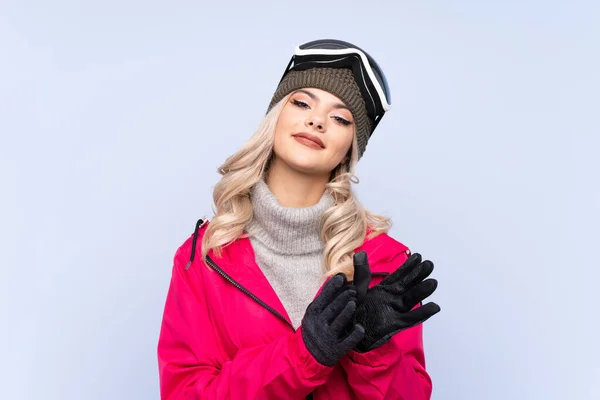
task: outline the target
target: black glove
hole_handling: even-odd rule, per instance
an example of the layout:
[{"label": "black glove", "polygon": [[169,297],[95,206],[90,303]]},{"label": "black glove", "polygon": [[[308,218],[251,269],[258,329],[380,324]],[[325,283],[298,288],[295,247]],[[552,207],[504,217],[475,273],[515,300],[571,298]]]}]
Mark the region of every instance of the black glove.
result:
[{"label": "black glove", "polygon": [[355,315],[355,322],[363,326],[366,331],[363,340],[358,343],[355,350],[362,352],[367,352],[386,343],[397,333],[425,321],[440,311],[440,307],[435,303],[431,302],[413,310],[415,306],[431,295],[437,287],[437,282],[434,278],[425,280],[432,272],[434,267],[432,262],[428,260],[421,262],[421,256],[415,253],[400,267],[392,274],[387,277],[379,284],[369,289],[368,287],[371,275],[366,253],[361,252],[354,254],[354,264],[355,272],[354,285],[357,291],[358,305]]},{"label": "black glove", "polygon": [[302,321],[302,336],[307,349],[320,364],[327,366],[332,366],[338,363],[342,357],[355,347],[364,338],[364,331],[363,327],[353,322],[356,308],[356,290],[347,283],[345,275],[337,274],[326,283],[321,292],[308,307]]}]

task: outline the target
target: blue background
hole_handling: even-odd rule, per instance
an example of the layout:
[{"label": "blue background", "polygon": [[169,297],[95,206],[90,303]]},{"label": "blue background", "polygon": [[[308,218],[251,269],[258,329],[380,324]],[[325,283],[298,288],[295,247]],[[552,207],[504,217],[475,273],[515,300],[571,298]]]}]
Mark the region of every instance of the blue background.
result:
[{"label": "blue background", "polygon": [[394,218],[392,236],[434,261],[440,286],[433,298],[443,311],[424,325],[427,366],[434,382],[434,400],[600,399],[600,369],[597,241],[600,236],[599,138],[600,4],[592,1],[468,1],[222,2],[109,0],[101,2],[4,0],[0,4],[0,263],[3,272],[0,281],[0,398],[5,399],[159,399],[156,346],[174,251],[191,234],[196,218],[212,215],[211,189],[219,178],[215,168],[253,134],[296,44],[328,36],[353,42],[370,52],[385,70],[393,92],[393,110],[385,116],[359,165],[357,194],[366,207]]}]

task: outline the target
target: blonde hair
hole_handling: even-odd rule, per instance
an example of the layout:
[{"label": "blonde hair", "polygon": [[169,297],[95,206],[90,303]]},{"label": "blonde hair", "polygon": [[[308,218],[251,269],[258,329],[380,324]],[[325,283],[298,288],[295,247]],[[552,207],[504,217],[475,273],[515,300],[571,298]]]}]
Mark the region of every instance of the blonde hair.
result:
[{"label": "blonde hair", "polygon": [[[270,110],[260,124],[255,133],[240,150],[226,159],[225,163],[217,169],[222,177],[213,190],[214,211],[215,215],[208,226],[202,240],[202,259],[206,260],[207,253],[211,250],[220,258],[224,247],[238,239],[248,237],[244,230],[253,217],[253,212],[250,194],[252,188],[264,175],[269,166],[273,153],[275,127],[280,114],[290,95],[287,95]],[[319,222],[320,235],[325,244],[323,255],[325,267],[325,276],[331,276],[341,272],[352,280],[354,271],[352,259],[355,249],[363,243],[369,230],[369,237],[388,232],[391,227],[391,222],[389,218],[375,214],[365,209],[352,192],[351,183],[360,183],[354,172],[358,161],[357,140],[355,135],[349,156],[332,171],[330,181],[326,186],[326,191],[334,198],[334,205],[325,211]]]}]

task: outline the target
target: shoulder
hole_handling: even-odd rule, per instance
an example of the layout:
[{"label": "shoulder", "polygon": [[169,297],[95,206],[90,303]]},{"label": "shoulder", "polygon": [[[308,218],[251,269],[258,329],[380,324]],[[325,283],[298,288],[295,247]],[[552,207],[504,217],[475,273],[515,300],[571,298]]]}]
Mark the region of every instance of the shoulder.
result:
[{"label": "shoulder", "polygon": [[[192,264],[203,264],[202,259],[202,242],[210,223],[207,218],[198,220],[192,233],[178,248],[175,255],[175,264],[182,266],[186,269],[190,268]],[[221,266],[226,266],[230,269],[235,267],[238,262],[246,262],[248,256],[252,255],[249,245],[249,240],[238,237],[238,238],[224,245],[220,245],[220,250],[218,256],[212,248],[207,252],[207,256]]]},{"label": "shoulder", "polygon": [[208,219],[200,219],[196,222],[194,230],[191,234],[177,249],[174,256],[176,264],[186,268],[197,258],[201,257],[201,247],[202,239],[205,233],[209,223]]},{"label": "shoulder", "polygon": [[378,264],[385,270],[389,264],[391,268],[397,267],[401,264],[410,256],[411,252],[408,246],[401,242],[395,239],[387,233],[381,233],[371,238],[367,237],[364,242],[356,251],[366,251],[370,266],[375,269]]}]

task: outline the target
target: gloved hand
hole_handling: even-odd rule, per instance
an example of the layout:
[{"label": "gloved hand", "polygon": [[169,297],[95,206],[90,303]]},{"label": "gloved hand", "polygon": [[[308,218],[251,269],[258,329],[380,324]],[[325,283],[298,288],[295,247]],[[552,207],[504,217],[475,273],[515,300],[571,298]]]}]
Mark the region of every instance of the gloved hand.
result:
[{"label": "gloved hand", "polygon": [[327,366],[332,366],[338,363],[341,359],[345,355],[359,343],[364,338],[364,331],[363,327],[353,322],[356,309],[356,291],[352,286],[348,285],[344,274],[337,274],[326,282],[321,292],[308,307],[302,321],[302,336],[307,349],[320,364]]},{"label": "gloved hand", "polygon": [[355,322],[363,326],[365,330],[364,338],[357,345],[355,350],[359,352],[367,352],[388,342],[395,334],[425,321],[440,311],[440,307],[435,303],[431,302],[413,310],[415,306],[431,295],[437,287],[437,280],[433,279],[424,280],[432,273],[434,267],[432,262],[428,260],[422,262],[421,256],[415,253],[401,266],[392,274],[387,277],[378,285],[368,289],[371,273],[365,251],[354,254],[354,286],[357,291],[358,305],[355,315]]}]

